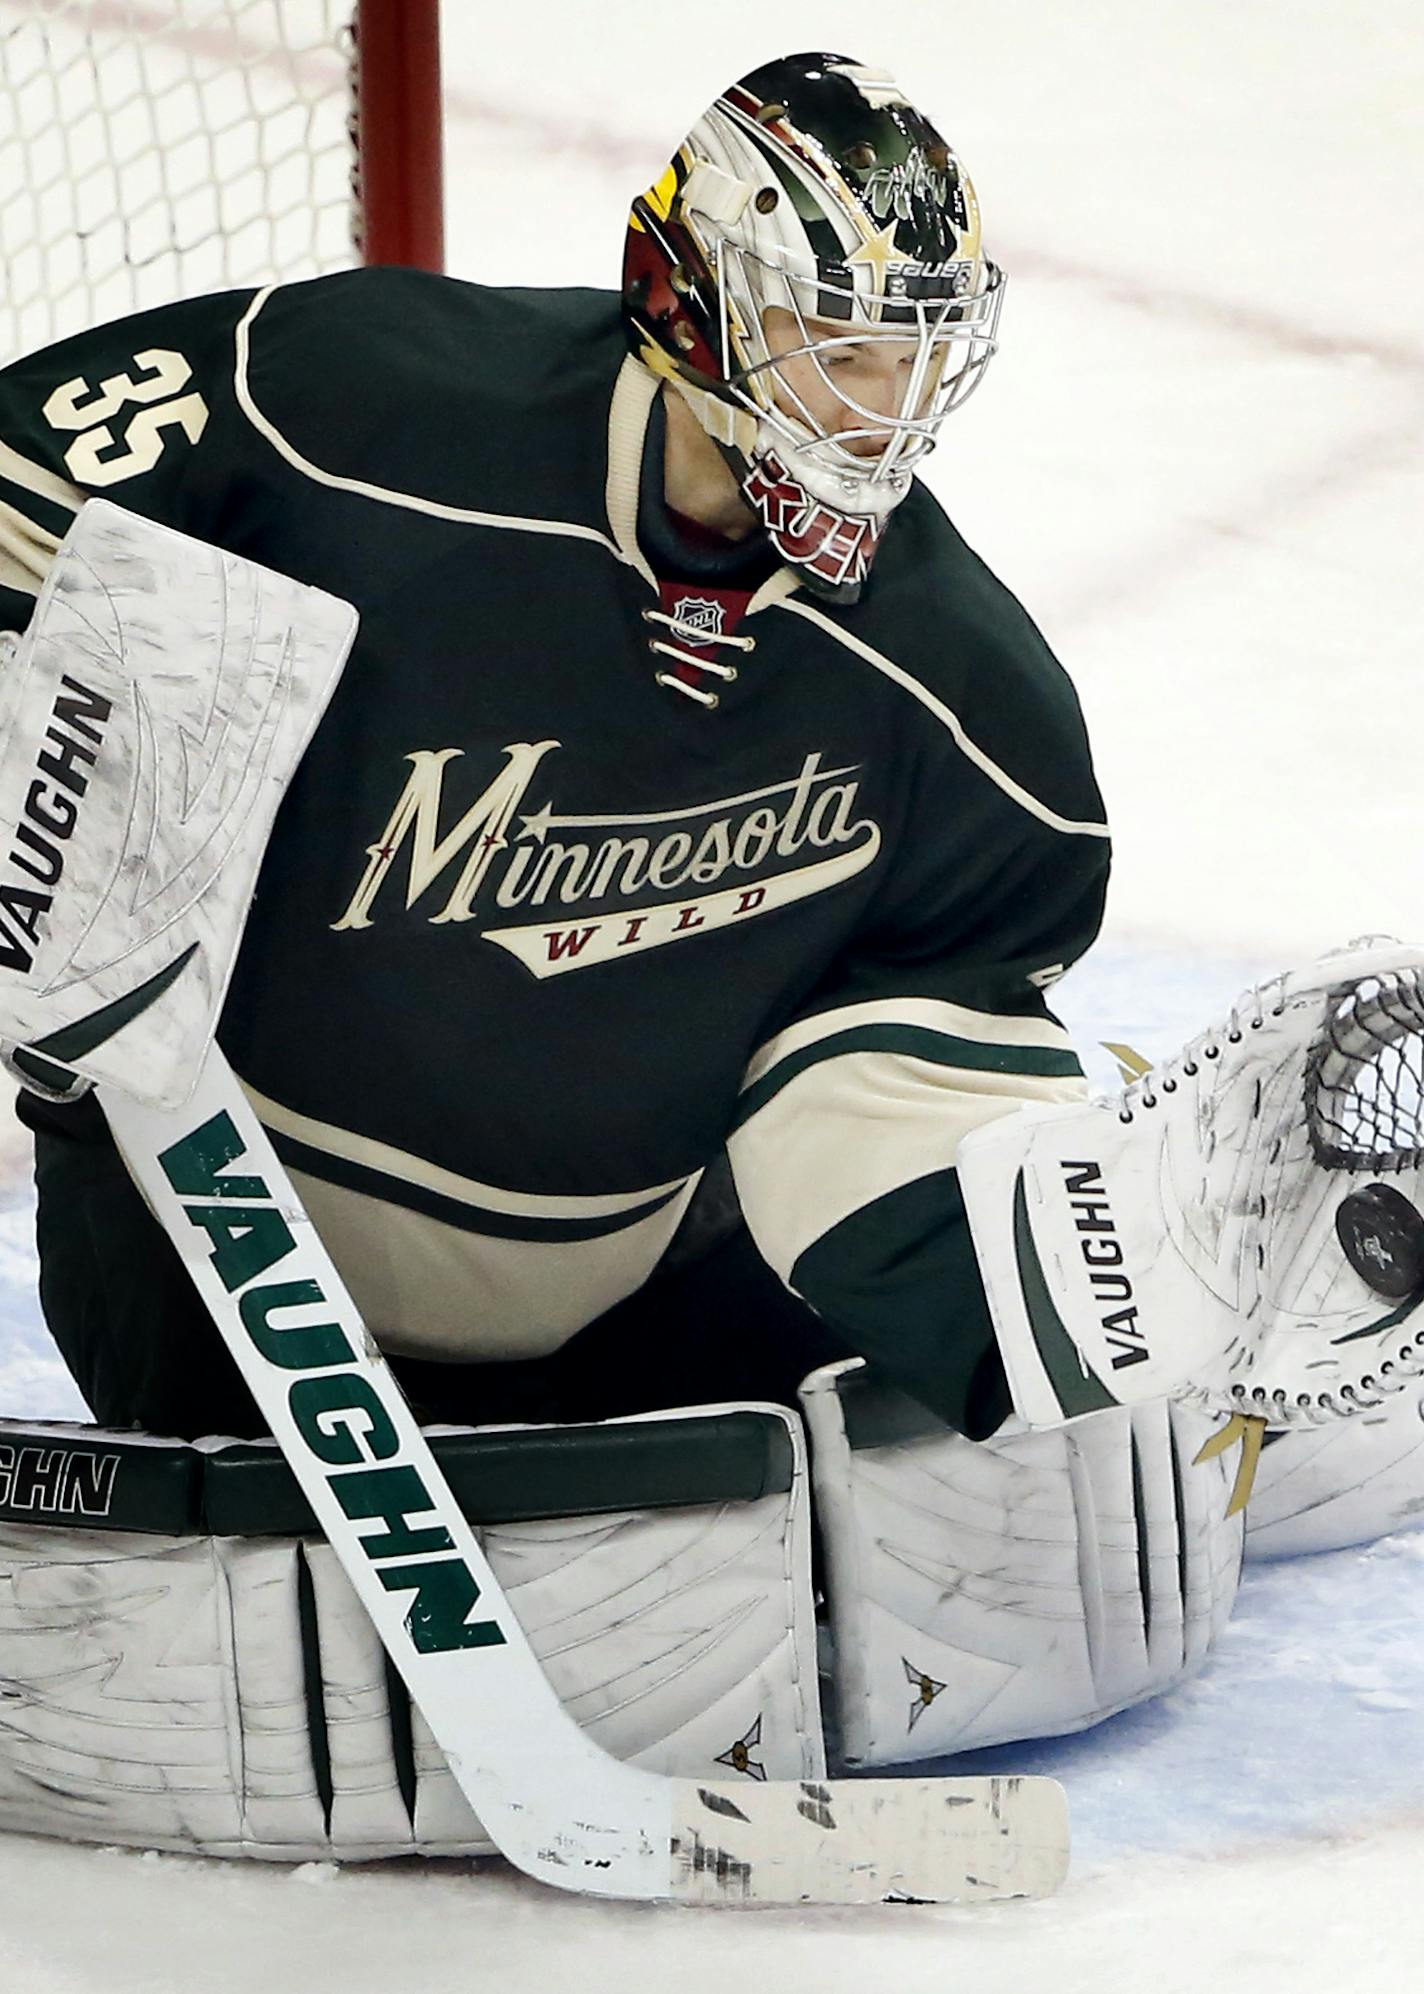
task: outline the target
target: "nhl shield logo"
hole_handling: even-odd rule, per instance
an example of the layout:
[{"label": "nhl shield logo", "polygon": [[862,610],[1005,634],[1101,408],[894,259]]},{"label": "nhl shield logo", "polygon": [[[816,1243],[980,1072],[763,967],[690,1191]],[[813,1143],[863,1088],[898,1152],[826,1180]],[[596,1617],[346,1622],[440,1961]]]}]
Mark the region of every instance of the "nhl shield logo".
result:
[{"label": "nhl shield logo", "polygon": [[724,623],[724,606],[716,600],[697,596],[683,596],[673,603],[671,613],[683,628],[678,633],[682,640],[692,646],[703,647],[715,644],[722,635]]}]

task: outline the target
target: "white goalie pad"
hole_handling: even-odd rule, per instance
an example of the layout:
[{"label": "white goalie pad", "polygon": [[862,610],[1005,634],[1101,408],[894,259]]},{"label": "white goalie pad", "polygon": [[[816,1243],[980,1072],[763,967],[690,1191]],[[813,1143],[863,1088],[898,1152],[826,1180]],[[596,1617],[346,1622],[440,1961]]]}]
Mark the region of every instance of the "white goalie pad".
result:
[{"label": "white goalie pad", "polygon": [[1365,1544],[1392,1533],[1424,1526],[1424,1393],[1417,1387],[1390,1397],[1377,1409],[1309,1430],[1273,1436],[1257,1465],[1247,1516],[1247,1559],[1294,1556]]},{"label": "white goalie pad", "polygon": [[1168,1401],[1105,1411],[1050,1432],[1017,1429],[976,1444],[938,1425],[902,1395],[870,1383],[856,1359],[815,1373],[801,1387],[813,1450],[816,1505],[824,1544],[833,1646],[833,1707],[841,1752],[850,1765],[900,1764],[998,1743],[1077,1731],[1179,1683],[1200,1665],[1232,1612],[1241,1567],[1242,1521],[1227,1515],[1231,1476],[1218,1457],[1192,1465],[1218,1422]]},{"label": "white goalie pad", "polygon": [[1329,1421],[1379,1406],[1424,1374],[1424,951],[1394,943],[1357,944],[1246,992],[1225,1019],[1115,1096],[1077,1108],[1025,1108],[965,1137],[956,1162],[1016,1411],[1032,1425],[1050,1425],[1108,1406],[1174,1395],[1283,1428]]},{"label": "white goalie pad", "polygon": [[[161,1535],[9,1519],[0,1528],[0,1828],[90,1842],[280,1860],[492,1853],[490,1843],[405,1693],[331,1548],[319,1538]],[[824,1775],[809,1555],[809,1504],[799,1420],[781,1412],[795,1455],[791,1488],[751,1499],[503,1524],[481,1532],[492,1564],[561,1700],[604,1748],[647,1769],[714,1780],[817,1779]],[[39,1489],[52,1506],[81,1512],[105,1492],[91,1459],[77,1481],[64,1466],[64,1428],[48,1428],[42,1448],[22,1444],[0,1427],[0,1490]],[[736,1408],[701,1407],[669,1418],[711,1418]]]},{"label": "white goalie pad", "polygon": [[344,602],[105,502],[91,499],[81,510],[52,564],[27,631],[0,676],[0,1015],[0,1038],[95,1081],[116,1083],[159,1106],[179,1106],[187,1098],[216,1023],[273,819],[292,774],[336,684],[356,631],[356,612]]}]

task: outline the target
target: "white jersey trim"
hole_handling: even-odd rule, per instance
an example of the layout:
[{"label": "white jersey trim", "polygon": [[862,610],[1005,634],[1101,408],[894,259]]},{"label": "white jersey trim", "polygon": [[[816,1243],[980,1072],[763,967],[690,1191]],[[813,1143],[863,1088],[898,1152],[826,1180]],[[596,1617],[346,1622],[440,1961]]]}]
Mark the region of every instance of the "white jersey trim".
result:
[{"label": "white jersey trim", "polygon": [[[637,541],[637,521],[646,434],[652,406],[663,383],[646,365],[631,355],[624,362],[617,379],[610,412],[606,501],[609,520],[619,554],[656,590],[658,579]],[[753,593],[745,613],[748,617],[781,601],[799,586],[795,573],[786,566],[778,567]]]},{"label": "white jersey trim", "polygon": [[237,401],[253,427],[288,464],[315,483],[380,503],[454,523],[591,541],[617,556],[621,551],[607,533],[579,523],[493,513],[448,504],[326,471],[301,454],[257,405],[249,381],[251,327],[277,286],[269,286],[256,295],[237,326],[234,385]]},{"label": "white jersey trim", "polygon": [[972,741],[957,715],[902,667],[837,624],[828,616],[805,601],[786,599],[775,605],[812,622],[914,697],[946,727],[967,759],[1007,796],[1040,821],[1064,834],[1105,838],[1111,836],[1106,823],[1066,819],[1021,786]]},{"label": "white jersey trim", "polygon": [[601,1236],[572,1240],[508,1239],[469,1229],[296,1169],[292,1178],[366,1321],[386,1351],[437,1362],[501,1361],[544,1357],[647,1281],[675,1234],[696,1186],[692,1179],[675,1198]]},{"label": "white jersey trim", "polygon": [[952,1168],[961,1138],[976,1128],[1031,1101],[1058,1104],[1084,1099],[1087,1085],[1081,1079],[1040,1077],[948,1067],[904,1053],[857,1051],[830,1057],[795,1076],[729,1139],[728,1151],[745,1218],[757,1247],[774,1271],[786,1282],[804,1252],[846,1218],[909,1184]]},{"label": "white jersey trim", "polygon": [[368,1168],[395,1181],[413,1185],[469,1207],[516,1217],[562,1221],[611,1217],[633,1211],[683,1190],[693,1180],[688,1176],[632,1192],[574,1196],[524,1193],[465,1177],[391,1145],[319,1121],[278,1104],[244,1083],[245,1091],[264,1127],[320,1153]]},{"label": "white jersey trim", "polygon": [[643,453],[648,422],[660,382],[646,367],[629,354],[620,368],[611,402],[608,430],[608,465],[605,490],[605,503],[617,553],[656,591],[657,579],[638,543],[636,531]]},{"label": "white jersey trim", "polygon": [[921,998],[888,998],[840,1007],[796,1022],[762,1046],[747,1066],[742,1091],[754,1085],[783,1059],[821,1041],[861,1027],[890,1024],[917,1027],[954,1038],[995,1046],[1073,1051],[1073,1043],[1066,1029],[1049,1019],[1003,1016],[985,1013],[944,1000]]},{"label": "white jersey trim", "polygon": [[36,595],[60,545],[60,539],[5,502],[0,500],[0,582],[18,592]]},{"label": "white jersey trim", "polygon": [[87,495],[77,487],[46,467],[36,464],[6,443],[0,441],[0,478],[43,499],[77,513]]}]

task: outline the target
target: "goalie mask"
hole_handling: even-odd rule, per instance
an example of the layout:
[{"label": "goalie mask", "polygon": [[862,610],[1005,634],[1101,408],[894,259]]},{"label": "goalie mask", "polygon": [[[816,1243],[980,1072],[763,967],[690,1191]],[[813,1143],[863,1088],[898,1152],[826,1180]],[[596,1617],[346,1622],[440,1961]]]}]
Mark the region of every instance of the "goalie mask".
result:
[{"label": "goalie mask", "polygon": [[890,515],[909,490],[912,465],[933,447],[941,422],[972,391],[994,351],[1003,274],[983,256],[975,192],[952,150],[886,75],[838,56],[807,54],[768,63],[728,89],[699,121],[660,181],[632,204],[625,254],[624,300],[634,352],[676,388],[729,459],[747,499],[779,554],[817,593],[842,602],[858,598]]}]

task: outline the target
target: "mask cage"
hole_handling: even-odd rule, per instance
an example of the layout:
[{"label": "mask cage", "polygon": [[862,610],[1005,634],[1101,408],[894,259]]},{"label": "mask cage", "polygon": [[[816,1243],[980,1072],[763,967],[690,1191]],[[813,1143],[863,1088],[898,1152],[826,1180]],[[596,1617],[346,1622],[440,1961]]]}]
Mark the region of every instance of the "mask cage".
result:
[{"label": "mask cage", "polygon": [[[902,489],[912,466],[934,448],[943,420],[970,397],[997,348],[997,328],[1005,283],[1002,271],[988,260],[962,263],[952,275],[900,280],[907,295],[883,295],[857,287],[856,274],[847,269],[843,283],[819,271],[796,270],[787,251],[778,262],[721,238],[711,246],[719,305],[722,373],[735,394],[789,448],[860,488],[886,484]],[[858,401],[826,367],[826,358],[876,339],[913,342],[912,363],[895,413],[883,414]],[[787,360],[808,357],[823,387],[856,419],[850,424],[828,431],[814,416],[783,370]],[[763,320],[771,306],[789,311],[795,322],[797,343],[788,351],[772,355]],[[876,458],[856,455],[843,445],[870,434],[887,440]],[[846,330],[827,333],[826,323],[844,325]],[[935,296],[908,295],[916,285]]]}]

